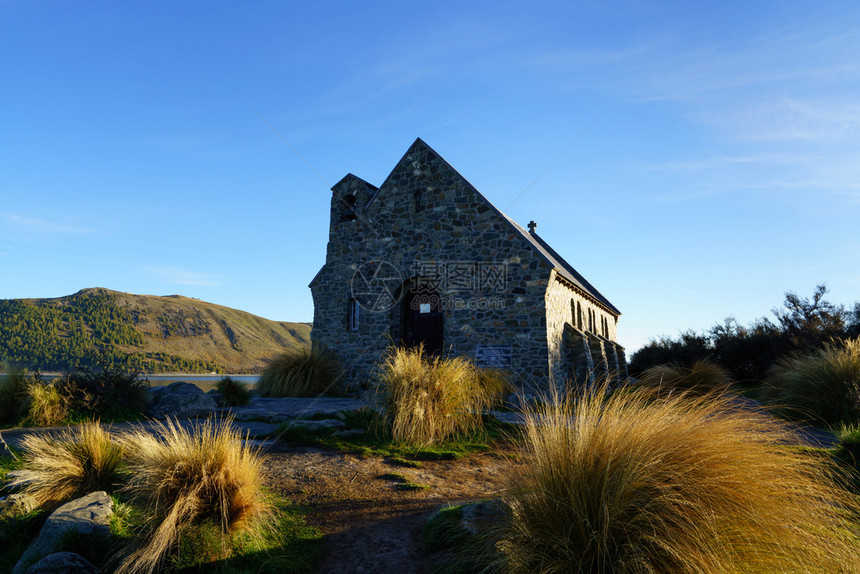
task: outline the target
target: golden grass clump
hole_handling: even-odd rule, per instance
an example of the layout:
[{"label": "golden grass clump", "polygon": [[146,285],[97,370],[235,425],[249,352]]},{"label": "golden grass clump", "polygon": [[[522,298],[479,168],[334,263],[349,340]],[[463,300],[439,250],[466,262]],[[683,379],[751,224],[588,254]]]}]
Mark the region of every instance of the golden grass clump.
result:
[{"label": "golden grass clump", "polygon": [[659,396],[641,387],[607,395],[605,388],[554,399],[526,414],[524,437],[526,463],[513,479],[508,497],[513,516],[500,542],[507,568],[514,572],[629,573],[697,573],[708,574],[805,572],[860,573],[860,505],[831,459],[788,445],[801,443],[790,427],[759,411],[745,410],[726,396]]},{"label": "golden grass clump", "polygon": [[56,436],[31,434],[25,436],[22,442],[23,456],[25,467],[30,473],[30,480],[23,489],[33,496],[41,504],[58,502],[93,491],[111,489],[118,480],[118,474],[122,461],[122,449],[97,422],[89,422],[65,430]]},{"label": "golden grass clump", "polygon": [[265,397],[279,397],[312,396],[334,392],[339,389],[337,384],[342,371],[337,355],[320,345],[313,346],[290,350],[272,359],[258,380],[256,389],[259,395]]},{"label": "golden grass clump", "polygon": [[149,529],[127,554],[118,567],[118,572],[150,574],[157,571],[171,553],[177,551],[181,537],[193,526],[214,522],[220,526],[224,551],[227,552],[229,536],[237,532],[245,532],[252,535],[259,534],[268,526],[270,507],[261,488],[262,462],[257,452],[242,442],[242,437],[229,420],[216,423],[208,420],[192,430],[183,428],[176,422],[158,423],[156,436],[140,429],[124,436],[122,442],[128,462],[129,478],[125,488],[136,504],[147,509]]},{"label": "golden grass clump", "polygon": [[68,410],[66,406],[66,401],[55,384],[51,383],[46,384],[39,381],[33,381],[27,386],[28,400],[28,420],[37,425],[46,426],[52,426],[60,423],[68,416]]},{"label": "golden grass clump", "polygon": [[835,428],[860,422],[860,338],[830,343],[823,348],[807,354],[787,357],[776,362],[769,372],[768,381],[768,402],[782,408],[792,416],[819,424],[823,423]]},{"label": "golden grass clump", "polygon": [[721,393],[727,391],[732,382],[730,374],[721,366],[705,359],[700,359],[695,362],[691,368],[687,368],[674,365],[659,365],[646,370],[638,380],[649,387],[659,388],[662,393],[687,392],[698,394],[705,394],[713,392]]},{"label": "golden grass clump", "polygon": [[483,428],[482,412],[502,400],[508,384],[501,372],[480,370],[464,357],[451,358],[429,357],[424,355],[423,346],[414,349],[396,348],[388,352],[381,366],[380,383],[377,388],[377,398],[391,425],[392,436],[395,441],[419,445],[430,445],[458,435],[473,432]]}]

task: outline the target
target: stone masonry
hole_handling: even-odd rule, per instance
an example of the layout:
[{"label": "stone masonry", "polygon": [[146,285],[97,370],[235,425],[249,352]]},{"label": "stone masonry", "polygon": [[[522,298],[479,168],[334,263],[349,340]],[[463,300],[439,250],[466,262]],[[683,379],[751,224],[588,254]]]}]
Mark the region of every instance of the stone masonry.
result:
[{"label": "stone masonry", "polygon": [[536,234],[533,225],[528,232],[505,216],[421,139],[415,141],[379,189],[350,173],[332,188],[330,230],[325,265],[310,284],[315,306],[312,342],[337,352],[346,368],[347,383],[364,389],[372,382],[379,360],[392,345],[424,343],[427,349],[446,356],[467,356],[482,366],[504,368],[521,388],[543,388],[549,379],[558,383],[581,381],[599,375],[627,377],[623,349],[615,342],[619,312]]}]

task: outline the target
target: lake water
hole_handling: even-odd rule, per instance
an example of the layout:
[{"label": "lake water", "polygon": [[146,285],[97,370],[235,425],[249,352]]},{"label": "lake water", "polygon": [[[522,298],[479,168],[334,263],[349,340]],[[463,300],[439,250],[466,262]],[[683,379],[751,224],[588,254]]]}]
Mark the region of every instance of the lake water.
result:
[{"label": "lake water", "polygon": [[235,381],[245,384],[247,388],[251,389],[255,387],[260,375],[233,375],[224,374],[212,375],[190,374],[159,374],[157,375],[143,375],[150,381],[150,385],[154,387],[161,386],[165,386],[178,381],[182,381],[194,384],[206,392],[214,388],[221,379],[228,376]]}]

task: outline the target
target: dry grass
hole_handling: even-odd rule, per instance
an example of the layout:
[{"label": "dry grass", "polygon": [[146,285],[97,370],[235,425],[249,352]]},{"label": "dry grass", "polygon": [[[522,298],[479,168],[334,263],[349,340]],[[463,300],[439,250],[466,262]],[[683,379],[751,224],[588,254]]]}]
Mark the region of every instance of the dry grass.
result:
[{"label": "dry grass", "polygon": [[768,375],[769,393],[768,402],[786,409],[789,414],[816,423],[823,423],[835,428],[860,422],[860,337],[855,339],[832,343],[819,350],[805,355],[788,357],[777,361]]},{"label": "dry grass", "polygon": [[528,414],[524,435],[527,463],[513,481],[508,499],[512,509],[512,520],[502,542],[507,568],[515,572],[632,573],[710,573],[859,572],[858,519],[860,511],[856,496],[843,487],[842,479],[831,460],[787,445],[799,441],[790,428],[762,412],[741,409],[727,397],[676,396],[660,398],[642,389],[614,393],[608,397],[602,389],[573,397],[555,398]]},{"label": "dry grass", "polygon": [[122,458],[121,448],[95,421],[68,428],[57,436],[29,434],[24,437],[22,445],[25,468],[30,471],[32,480],[25,487],[25,491],[33,495],[40,504],[53,504],[69,498],[97,490],[111,489],[117,481]]},{"label": "dry grass", "polygon": [[732,383],[731,377],[727,370],[720,366],[707,360],[702,359],[695,362],[691,369],[674,365],[660,365],[647,369],[640,378],[641,382],[649,387],[658,388],[662,393],[681,392],[688,392],[698,394],[705,394],[713,392],[721,393],[726,391]]},{"label": "dry grass", "polygon": [[414,349],[397,348],[389,351],[382,364],[380,382],[377,388],[377,400],[386,413],[391,426],[392,438],[398,442],[427,446],[455,436],[472,432],[483,428],[482,412],[502,400],[508,385],[501,373],[494,371],[483,371],[463,357],[448,359],[424,356],[422,346]]},{"label": "dry grass", "polygon": [[291,350],[271,360],[258,381],[256,389],[259,396],[270,397],[314,396],[339,391],[337,383],[342,371],[341,366],[335,354],[320,345]]},{"label": "dry grass", "polygon": [[212,521],[219,525],[222,538],[222,550],[227,553],[229,535],[238,532],[259,533],[268,523],[270,507],[261,489],[262,462],[257,452],[242,444],[242,437],[228,420],[217,424],[207,420],[192,431],[184,429],[174,422],[159,425],[156,436],[141,430],[126,435],[122,440],[129,466],[129,480],[126,488],[136,505],[147,509],[151,526],[118,566],[118,572],[150,574],[157,571],[171,552],[176,552],[183,533],[193,526]]},{"label": "dry grass", "polygon": [[54,383],[43,383],[39,381],[33,381],[27,386],[28,400],[28,420],[36,425],[51,426],[59,424],[68,416],[68,412],[65,400]]}]

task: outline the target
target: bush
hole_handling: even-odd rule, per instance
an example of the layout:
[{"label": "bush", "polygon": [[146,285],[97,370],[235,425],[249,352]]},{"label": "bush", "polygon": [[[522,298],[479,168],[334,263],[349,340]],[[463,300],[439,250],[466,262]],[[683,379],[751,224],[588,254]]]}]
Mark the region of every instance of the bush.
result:
[{"label": "bush", "polygon": [[508,386],[506,380],[497,372],[483,371],[463,357],[448,359],[424,356],[423,347],[413,349],[397,348],[389,351],[383,361],[377,393],[377,401],[387,416],[393,439],[398,442],[420,445],[431,445],[457,435],[466,434],[483,428],[482,412],[500,402]]},{"label": "bush", "polygon": [[649,368],[641,375],[640,380],[643,384],[658,389],[663,393],[676,391],[700,394],[705,394],[714,392],[721,393],[725,392],[731,384],[730,374],[722,367],[705,359],[700,359],[694,363],[691,369],[675,365],[661,365]]},{"label": "bush", "polygon": [[59,436],[29,434],[22,441],[23,456],[25,468],[31,472],[31,480],[24,489],[42,503],[56,503],[71,497],[85,494],[97,490],[111,490],[116,483],[122,459],[121,447],[95,421],[64,430]]},{"label": "bush", "polygon": [[242,438],[228,420],[217,424],[209,420],[190,430],[183,429],[175,421],[157,425],[157,437],[142,430],[124,436],[121,442],[127,455],[129,470],[129,480],[126,489],[135,505],[147,509],[149,527],[135,546],[131,548],[119,567],[119,571],[131,573],[151,573],[156,571],[170,553],[176,551],[184,534],[210,522],[217,523],[221,548],[227,548],[230,535],[240,531],[258,533],[265,527],[269,516],[269,506],[261,489],[262,464],[258,454],[242,443]]},{"label": "bush", "polygon": [[832,343],[819,350],[807,354],[788,357],[778,361],[770,371],[768,395],[768,402],[783,409],[788,415],[804,420],[828,425],[835,428],[842,424],[849,425],[860,422],[860,337],[837,343]]},{"label": "bush", "polygon": [[220,394],[220,405],[224,407],[242,406],[248,404],[250,400],[251,394],[247,388],[241,383],[229,377],[223,377],[217,384],[217,390]]},{"label": "bush", "polygon": [[0,377],[0,422],[17,422],[25,414],[28,394],[27,390],[31,380],[25,371],[11,365],[2,365],[0,368],[5,369],[5,374]]},{"label": "bush", "polygon": [[641,388],[606,396],[603,389],[552,400],[526,415],[525,438],[526,462],[514,477],[507,497],[513,514],[501,543],[507,568],[514,572],[715,573],[768,572],[860,572],[858,517],[860,508],[857,498],[843,486],[843,477],[829,457],[790,446],[802,441],[789,427],[762,412],[742,409],[728,397],[657,396]]},{"label": "bush", "polygon": [[37,425],[48,426],[56,425],[66,419],[68,415],[65,399],[60,393],[55,383],[43,383],[39,381],[31,381],[27,387],[28,399],[28,415],[27,420]]},{"label": "bush", "polygon": [[342,371],[341,366],[335,354],[324,347],[315,346],[291,350],[271,360],[258,381],[256,390],[261,397],[273,397],[315,396],[338,391],[337,383]]},{"label": "bush", "polygon": [[57,382],[57,389],[67,403],[69,410],[81,416],[113,419],[120,418],[136,418],[145,408],[149,400],[148,391],[150,382],[138,372],[126,370],[122,365],[105,364],[91,369],[84,369],[67,374]]}]

